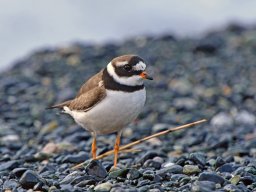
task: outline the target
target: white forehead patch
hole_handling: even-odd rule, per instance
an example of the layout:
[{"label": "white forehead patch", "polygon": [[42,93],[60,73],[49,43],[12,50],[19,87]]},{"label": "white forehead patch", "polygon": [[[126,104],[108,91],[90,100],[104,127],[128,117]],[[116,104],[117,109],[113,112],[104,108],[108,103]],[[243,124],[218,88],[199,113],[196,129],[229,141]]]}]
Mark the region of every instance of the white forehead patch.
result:
[{"label": "white forehead patch", "polygon": [[116,62],[115,65],[118,67],[123,66],[129,63],[127,62],[129,61],[118,61],[120,62]]},{"label": "white forehead patch", "polygon": [[134,70],[139,71],[144,71],[146,68],[146,64],[143,62],[141,61],[134,66],[133,67]]}]

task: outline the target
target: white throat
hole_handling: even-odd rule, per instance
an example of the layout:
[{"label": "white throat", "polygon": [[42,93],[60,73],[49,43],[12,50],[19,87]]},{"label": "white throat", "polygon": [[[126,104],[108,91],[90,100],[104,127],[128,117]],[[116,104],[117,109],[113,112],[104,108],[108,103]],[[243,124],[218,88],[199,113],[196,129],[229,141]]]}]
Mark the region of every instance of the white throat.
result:
[{"label": "white throat", "polygon": [[112,76],[115,81],[121,84],[129,86],[134,86],[141,85],[143,84],[143,80],[139,75],[135,75],[130,77],[119,77],[115,72],[115,70],[111,62],[107,65],[107,70],[110,76]]}]

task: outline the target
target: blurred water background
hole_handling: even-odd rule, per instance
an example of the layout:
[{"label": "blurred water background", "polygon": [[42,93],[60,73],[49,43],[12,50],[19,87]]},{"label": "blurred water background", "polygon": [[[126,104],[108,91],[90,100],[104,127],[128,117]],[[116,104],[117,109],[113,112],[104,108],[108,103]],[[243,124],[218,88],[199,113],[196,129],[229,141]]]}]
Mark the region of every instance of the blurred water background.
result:
[{"label": "blurred water background", "polygon": [[208,31],[219,29],[231,23],[241,23],[244,25],[253,25],[256,21],[256,1],[242,0],[217,0],[213,1],[203,0],[192,0],[188,1],[172,0],[142,0],[138,1],[134,0],[124,1],[112,0],[104,1],[96,0],[92,1],[86,0],[36,0],[0,0],[0,70],[8,69],[16,60],[25,56],[34,50],[48,46],[53,47],[74,42],[78,42],[103,43],[113,41],[122,41],[131,37],[145,35],[158,35],[170,33],[178,37],[192,37],[200,36]]}]

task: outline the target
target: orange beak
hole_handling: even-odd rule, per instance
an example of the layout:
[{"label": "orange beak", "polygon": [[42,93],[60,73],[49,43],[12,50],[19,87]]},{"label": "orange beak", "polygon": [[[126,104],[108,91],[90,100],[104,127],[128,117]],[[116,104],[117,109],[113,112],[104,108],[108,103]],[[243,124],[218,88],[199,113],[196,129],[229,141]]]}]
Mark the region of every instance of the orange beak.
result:
[{"label": "orange beak", "polygon": [[150,76],[144,71],[139,75],[144,79],[152,80],[154,79]]}]

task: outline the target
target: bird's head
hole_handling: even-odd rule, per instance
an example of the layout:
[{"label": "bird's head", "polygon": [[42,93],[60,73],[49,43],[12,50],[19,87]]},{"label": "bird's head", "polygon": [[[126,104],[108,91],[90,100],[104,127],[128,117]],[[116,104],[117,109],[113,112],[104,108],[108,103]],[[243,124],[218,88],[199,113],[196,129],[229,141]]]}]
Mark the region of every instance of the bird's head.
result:
[{"label": "bird's head", "polygon": [[108,73],[113,77],[115,81],[119,83],[124,85],[131,86],[143,85],[143,80],[147,79],[149,80],[153,80],[153,78],[149,76],[145,70],[146,69],[146,65],[143,59],[138,56],[134,55],[125,55],[114,58],[108,65],[107,68]]}]

